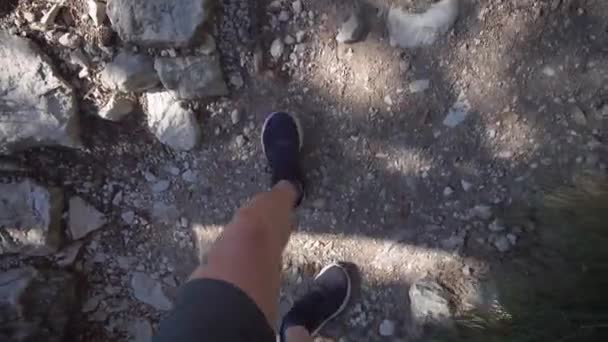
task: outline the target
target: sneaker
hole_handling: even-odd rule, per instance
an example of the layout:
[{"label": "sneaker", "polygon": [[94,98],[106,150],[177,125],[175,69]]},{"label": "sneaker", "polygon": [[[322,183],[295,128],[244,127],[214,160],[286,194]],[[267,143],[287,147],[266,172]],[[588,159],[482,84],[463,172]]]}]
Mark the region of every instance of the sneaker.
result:
[{"label": "sneaker", "polygon": [[272,186],[282,180],[290,181],[301,192],[295,206],[299,205],[304,195],[301,169],[299,163],[300,153],[303,143],[303,135],[300,123],[295,116],[282,112],[276,112],[269,115],[265,121],[263,126],[261,139],[263,150],[268,162],[272,175]]},{"label": "sneaker", "polygon": [[288,328],[294,326],[303,326],[310,332],[312,336],[316,335],[323,326],[326,323],[341,313],[347,305],[351,295],[351,279],[346,269],[339,264],[331,264],[322,269],[315,278],[310,292],[296,302],[292,308],[283,319],[279,330],[282,341],[285,341],[285,333]]}]

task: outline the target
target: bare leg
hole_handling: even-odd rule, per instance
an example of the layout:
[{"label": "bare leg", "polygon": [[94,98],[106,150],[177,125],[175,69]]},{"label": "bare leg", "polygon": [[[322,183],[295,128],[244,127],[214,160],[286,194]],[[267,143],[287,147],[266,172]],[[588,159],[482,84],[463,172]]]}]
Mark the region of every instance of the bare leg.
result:
[{"label": "bare leg", "polygon": [[222,280],[237,286],[253,299],[265,315],[270,325],[274,326],[277,316],[282,253],[290,236],[293,227],[292,216],[294,205],[298,195],[296,188],[289,181],[280,181],[269,191],[257,195],[246,205],[237,211],[232,220],[227,226],[208,254],[207,264],[199,266],[191,275],[191,279],[204,278]]},{"label": "bare leg", "polygon": [[288,328],[285,333],[287,342],[311,342],[313,341],[312,337],[309,332],[305,327],[301,326],[295,326]]}]

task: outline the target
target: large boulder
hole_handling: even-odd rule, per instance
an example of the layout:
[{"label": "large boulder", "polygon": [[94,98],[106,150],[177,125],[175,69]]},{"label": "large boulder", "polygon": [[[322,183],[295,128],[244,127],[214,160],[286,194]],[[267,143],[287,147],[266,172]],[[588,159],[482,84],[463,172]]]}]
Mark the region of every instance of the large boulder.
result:
[{"label": "large boulder", "polygon": [[151,132],[163,143],[177,150],[190,150],[195,147],[200,139],[201,131],[194,114],[192,110],[184,108],[183,104],[173,96],[170,92],[164,91],[165,92],[146,93],[146,103],[148,118],[148,125]]},{"label": "large boulder", "polygon": [[63,341],[68,323],[77,310],[79,303],[78,299],[77,280],[73,274],[64,271],[52,270],[38,270],[32,267],[13,269],[0,273],[0,341],[28,342],[33,341],[43,341],[58,342]]},{"label": "large boulder", "polygon": [[72,87],[56,73],[49,58],[30,40],[12,35],[4,31],[0,31],[0,153],[44,145],[62,145],[70,147],[77,147],[81,145],[78,131],[77,106]]},{"label": "large boulder", "polygon": [[459,13],[459,0],[442,0],[432,5],[426,12],[416,14],[410,13],[400,8],[396,7],[389,10],[387,17],[387,27],[389,34],[389,42],[392,47],[413,48],[431,45],[439,38],[450,30],[456,21]]},{"label": "large boulder", "polygon": [[47,255],[58,250],[63,240],[63,233],[61,223],[63,204],[63,197],[60,189],[46,189],[27,179],[16,183],[0,184],[0,254],[9,253],[22,253],[32,255]]},{"label": "large boulder", "polygon": [[181,47],[188,46],[199,34],[210,18],[211,0],[175,0],[171,1],[161,0],[109,0],[107,4],[107,13],[113,27],[123,41],[145,46],[160,47]]},{"label": "large boulder", "polygon": [[228,95],[228,89],[224,80],[218,56],[191,56],[193,57],[169,58],[156,58],[154,65],[162,83],[166,89],[171,90],[176,97],[180,99],[198,99],[213,96],[223,96]]},{"label": "large boulder", "polygon": [[107,64],[104,68],[101,74],[101,79],[104,85],[109,88],[125,92],[142,92],[151,89],[158,85],[159,81],[158,77],[154,69],[154,62],[152,58],[146,55],[138,54],[134,54],[123,51],[116,55],[112,62]]}]

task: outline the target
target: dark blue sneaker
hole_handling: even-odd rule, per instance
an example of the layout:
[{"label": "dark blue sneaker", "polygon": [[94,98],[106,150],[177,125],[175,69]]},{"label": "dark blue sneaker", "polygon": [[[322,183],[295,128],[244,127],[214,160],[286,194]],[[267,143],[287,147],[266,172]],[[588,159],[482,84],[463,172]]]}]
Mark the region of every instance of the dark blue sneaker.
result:
[{"label": "dark blue sneaker", "polygon": [[276,112],[269,115],[264,124],[261,137],[264,153],[268,161],[268,164],[272,174],[272,186],[282,180],[286,180],[291,182],[295,187],[299,189],[300,194],[296,203],[296,206],[300,204],[304,195],[302,175],[299,162],[300,156],[300,151],[303,144],[303,135],[300,123],[295,116],[282,112]]},{"label": "dark blue sneaker", "polygon": [[331,264],[322,269],[319,274],[315,277],[311,290],[305,296],[298,300],[282,320],[280,330],[279,330],[281,341],[285,341],[285,332],[289,327],[298,326],[303,326],[310,332],[311,336],[315,336],[326,323],[341,313],[347,305],[351,295],[351,280],[347,270],[339,264]]}]

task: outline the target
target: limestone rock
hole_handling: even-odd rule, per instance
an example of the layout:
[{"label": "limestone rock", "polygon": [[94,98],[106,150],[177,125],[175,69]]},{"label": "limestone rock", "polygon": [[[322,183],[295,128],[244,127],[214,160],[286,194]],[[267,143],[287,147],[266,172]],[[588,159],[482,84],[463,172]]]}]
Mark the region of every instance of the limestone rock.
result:
[{"label": "limestone rock", "polygon": [[448,127],[453,128],[464,122],[464,121],[470,113],[472,107],[471,106],[469,101],[464,92],[461,92],[459,96],[455,102],[449,110],[448,113],[444,119],[443,124]]},{"label": "limestone rock", "polygon": [[0,341],[13,341],[17,342],[38,341],[58,342],[63,341],[68,323],[78,307],[78,297],[76,276],[64,271],[50,270],[38,270],[31,267],[17,269],[13,269],[0,273],[0,332]]},{"label": "limestone rock", "polygon": [[411,306],[412,317],[418,324],[434,323],[447,324],[451,319],[451,312],[448,292],[434,280],[427,278],[423,278],[412,285],[409,291],[409,295]]},{"label": "limestone rock", "polygon": [[106,18],[106,5],[100,1],[94,0],[87,0],[88,13],[89,17],[94,21],[95,26],[99,26],[103,24]]},{"label": "limestone rock", "polygon": [[171,301],[166,296],[163,291],[160,283],[142,272],[135,272],[131,280],[131,285],[135,298],[153,307],[158,310],[170,310],[172,306]]},{"label": "limestone rock", "polygon": [[363,9],[360,5],[356,5],[352,12],[346,20],[342,23],[338,30],[336,37],[336,41],[339,43],[354,43],[359,41],[363,39],[367,32],[367,25],[364,19],[364,14]]},{"label": "limestone rock", "polygon": [[68,226],[72,239],[77,240],[82,238],[91,232],[100,228],[106,223],[106,219],[104,215],[95,208],[88,204],[81,197],[72,197],[69,201]]},{"label": "limestone rock", "polygon": [[176,97],[180,99],[196,99],[213,96],[223,96],[228,95],[228,89],[224,79],[219,60],[216,56],[191,56],[193,57],[170,58],[162,57],[155,60],[154,66],[159,76],[162,83],[166,89],[173,91]]},{"label": "limestone rock", "polygon": [[415,14],[409,13],[400,8],[393,8],[388,11],[387,24],[390,45],[405,48],[412,48],[429,45],[433,44],[440,36],[448,32],[454,24],[458,16],[459,9],[458,4],[458,0],[443,0],[433,5],[425,13]]},{"label": "limestone rock", "polygon": [[177,100],[168,92],[159,92],[155,93],[146,93],[146,99],[148,118],[148,126],[152,133],[164,144],[178,150],[190,150],[195,147],[200,139],[201,131],[194,114],[191,110],[183,108],[181,102]]},{"label": "limestone rock", "polygon": [[114,58],[112,62],[107,64],[101,74],[101,79],[104,85],[109,88],[126,92],[142,92],[148,90],[157,86],[159,82],[158,77],[154,69],[154,63],[151,57],[144,55],[132,54],[128,52],[122,51]]},{"label": "limestone rock", "polygon": [[77,147],[81,145],[78,134],[77,106],[72,87],[55,72],[50,60],[34,43],[27,39],[10,35],[4,31],[0,31],[0,152],[4,152],[37,146],[52,145],[61,145],[71,147]]},{"label": "limestone rock", "polygon": [[99,111],[99,116],[105,119],[113,121],[120,121],[127,115],[133,111],[135,106],[135,102],[133,100],[122,94],[118,93],[119,94],[113,94],[106,105]]},{"label": "limestone rock", "polygon": [[113,27],[123,41],[145,46],[162,47],[181,47],[188,46],[200,34],[203,27],[210,19],[210,13],[211,0],[176,0],[168,2],[164,0],[109,0],[107,4],[107,13]]},{"label": "limestone rock", "polygon": [[0,254],[9,253],[23,253],[31,255],[47,255],[56,251],[60,246],[63,239],[61,220],[63,205],[62,193],[57,189],[46,189],[26,179],[18,183],[0,184]]}]

